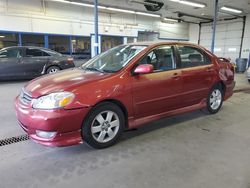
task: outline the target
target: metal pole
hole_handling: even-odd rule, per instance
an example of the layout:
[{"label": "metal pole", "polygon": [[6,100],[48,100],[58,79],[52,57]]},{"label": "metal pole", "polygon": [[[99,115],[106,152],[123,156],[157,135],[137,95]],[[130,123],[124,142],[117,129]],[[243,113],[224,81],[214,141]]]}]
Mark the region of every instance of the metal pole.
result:
[{"label": "metal pole", "polygon": [[241,58],[242,54],[242,50],[244,37],[245,33],[246,20],[246,16],[244,16],[243,19],[243,25],[242,34],[240,47],[239,58]]},{"label": "metal pole", "polygon": [[22,46],[22,34],[20,32],[18,35],[18,46]]},{"label": "metal pole", "polygon": [[200,21],[199,26],[199,32],[198,41],[198,45],[200,45],[201,35],[201,31],[202,23]]},{"label": "metal pole", "polygon": [[95,50],[95,56],[99,54],[99,49],[98,34],[98,0],[94,0],[94,23],[95,37],[94,50],[95,48],[94,52]]},{"label": "metal pole", "polygon": [[218,0],[215,0],[215,6],[214,13],[213,28],[212,42],[211,47],[211,52],[214,53],[215,41],[216,27],[217,22],[218,8]]}]

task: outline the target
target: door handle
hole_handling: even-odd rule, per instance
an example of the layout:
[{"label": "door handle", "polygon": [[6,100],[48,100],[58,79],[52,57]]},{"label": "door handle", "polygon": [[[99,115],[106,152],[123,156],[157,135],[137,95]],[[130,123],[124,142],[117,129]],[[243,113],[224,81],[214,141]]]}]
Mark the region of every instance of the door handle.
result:
[{"label": "door handle", "polygon": [[180,75],[178,73],[174,73],[172,76],[172,78],[177,79],[179,79]]}]

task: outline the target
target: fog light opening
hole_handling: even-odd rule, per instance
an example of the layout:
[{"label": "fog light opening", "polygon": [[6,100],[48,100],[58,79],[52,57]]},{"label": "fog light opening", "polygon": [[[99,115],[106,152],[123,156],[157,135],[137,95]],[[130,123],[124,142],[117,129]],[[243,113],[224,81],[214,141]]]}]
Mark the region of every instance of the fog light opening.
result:
[{"label": "fog light opening", "polygon": [[55,137],[57,132],[50,132],[38,130],[36,130],[36,135],[41,138],[47,139],[51,139]]}]

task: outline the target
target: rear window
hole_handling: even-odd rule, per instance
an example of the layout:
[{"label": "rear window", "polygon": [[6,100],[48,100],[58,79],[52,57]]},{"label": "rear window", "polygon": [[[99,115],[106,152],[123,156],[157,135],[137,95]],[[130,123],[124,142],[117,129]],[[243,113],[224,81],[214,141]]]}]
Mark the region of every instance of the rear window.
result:
[{"label": "rear window", "polygon": [[26,49],[26,56],[29,57],[36,57],[47,56],[51,56],[49,54],[39,49],[33,49],[30,48]]}]

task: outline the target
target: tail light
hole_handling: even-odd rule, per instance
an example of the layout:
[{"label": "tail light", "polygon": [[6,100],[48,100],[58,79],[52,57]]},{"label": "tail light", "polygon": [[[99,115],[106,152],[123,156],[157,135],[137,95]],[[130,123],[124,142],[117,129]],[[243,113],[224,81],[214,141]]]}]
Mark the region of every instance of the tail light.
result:
[{"label": "tail light", "polygon": [[71,57],[67,59],[68,63],[74,64],[72,63],[74,63],[74,59]]}]

